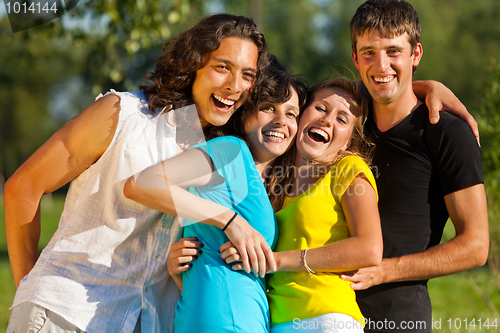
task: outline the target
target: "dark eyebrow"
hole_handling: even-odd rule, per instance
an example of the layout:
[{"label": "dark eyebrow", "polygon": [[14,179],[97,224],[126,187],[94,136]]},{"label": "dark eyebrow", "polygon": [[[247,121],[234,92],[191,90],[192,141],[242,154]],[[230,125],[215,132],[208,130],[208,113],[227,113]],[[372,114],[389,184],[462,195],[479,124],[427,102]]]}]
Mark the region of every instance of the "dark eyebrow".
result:
[{"label": "dark eyebrow", "polygon": [[[213,58],[213,60],[225,63],[226,64],[232,66],[230,67],[235,67],[235,65],[230,61],[225,59],[217,58]],[[250,68],[252,67],[248,68],[244,68],[243,71],[249,71],[253,73],[255,73],[258,71],[254,68]]]},{"label": "dark eyebrow", "polygon": [[400,51],[404,49],[404,47],[397,45],[392,45],[394,46],[390,46],[385,49],[396,49]]},{"label": "dark eyebrow", "polygon": [[[400,51],[404,49],[405,48],[399,45],[391,45],[384,48],[385,49],[396,49]],[[374,47],[372,46],[366,46],[359,49],[359,52],[367,50],[374,49]]]},{"label": "dark eyebrow", "polygon": [[361,48],[360,47],[359,52],[364,51],[369,49],[373,49],[373,47],[371,46],[366,46]]}]

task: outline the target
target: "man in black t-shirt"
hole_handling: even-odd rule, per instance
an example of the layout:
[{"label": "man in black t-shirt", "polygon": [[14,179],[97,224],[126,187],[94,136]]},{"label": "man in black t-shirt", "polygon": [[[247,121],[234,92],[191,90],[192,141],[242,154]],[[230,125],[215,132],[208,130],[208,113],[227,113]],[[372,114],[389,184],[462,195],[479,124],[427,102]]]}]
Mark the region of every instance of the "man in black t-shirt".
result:
[{"label": "man in black t-shirt", "polygon": [[[352,282],[362,312],[366,318],[365,332],[394,331],[432,332],[432,311],[427,289],[428,279],[470,269],[484,264],[488,254],[488,226],[486,202],[482,174],[481,154],[477,142],[464,121],[447,114],[442,115],[438,124],[432,126],[428,119],[428,110],[416,97],[412,89],[413,74],[422,56],[418,15],[409,3],[397,0],[369,0],[359,7],[351,22],[352,58],[372,99],[372,110],[366,126],[367,133],[375,143],[374,163],[380,200],[379,206],[384,244],[384,259],[379,266],[361,269],[353,275],[341,275],[344,279]],[[449,241],[439,244],[448,215],[455,226],[456,236]]]}]

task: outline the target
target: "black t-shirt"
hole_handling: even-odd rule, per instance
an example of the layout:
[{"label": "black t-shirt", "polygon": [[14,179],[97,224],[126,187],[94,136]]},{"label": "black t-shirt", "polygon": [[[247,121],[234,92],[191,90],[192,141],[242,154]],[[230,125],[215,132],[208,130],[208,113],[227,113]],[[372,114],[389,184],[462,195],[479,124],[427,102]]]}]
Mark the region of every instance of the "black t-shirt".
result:
[{"label": "black t-shirt", "polygon": [[[373,163],[373,169],[379,193],[379,207],[384,245],[384,258],[397,257],[422,252],[440,242],[445,224],[449,216],[445,205],[444,196],[451,193],[483,182],[482,171],[481,153],[475,138],[467,124],[460,119],[446,113],[441,113],[439,124],[430,125],[428,109],[422,104],[401,122],[385,132],[380,132],[371,117],[366,126],[368,134],[376,145]],[[365,332],[375,327],[387,332],[394,327],[396,331],[402,331],[403,326],[416,327],[416,321],[426,321],[426,330],[421,327],[417,330],[431,332],[432,311],[427,289],[427,281],[409,281],[411,282],[390,283],[372,287],[367,290],[357,292],[357,299],[363,315],[371,320],[372,325],[366,325]],[[377,323],[386,320],[385,325]]]}]

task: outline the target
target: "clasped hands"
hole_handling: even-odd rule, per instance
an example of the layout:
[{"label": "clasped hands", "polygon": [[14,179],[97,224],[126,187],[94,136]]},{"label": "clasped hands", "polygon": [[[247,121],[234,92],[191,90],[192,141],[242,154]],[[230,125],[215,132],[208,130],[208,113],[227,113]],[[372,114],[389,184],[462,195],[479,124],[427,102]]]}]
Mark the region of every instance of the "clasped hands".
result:
[{"label": "clasped hands", "polygon": [[[179,275],[188,270],[192,267],[192,262],[197,259],[199,255],[203,254],[202,248],[205,246],[195,237],[181,239],[172,245],[168,258],[167,265],[170,275]],[[230,266],[232,270],[244,270],[248,273],[253,272],[259,272],[259,276],[264,277],[266,273],[273,273],[277,271],[276,264],[274,258],[274,253],[271,251],[275,269],[272,269],[266,255],[262,261],[259,259],[255,261],[249,260],[247,269],[245,267],[241,253],[230,240],[220,247],[219,252],[223,260]],[[362,290],[378,284],[383,283],[383,273],[384,275],[383,264],[378,266],[363,268],[350,272],[340,274],[341,279],[351,282],[351,288],[354,290]]]}]

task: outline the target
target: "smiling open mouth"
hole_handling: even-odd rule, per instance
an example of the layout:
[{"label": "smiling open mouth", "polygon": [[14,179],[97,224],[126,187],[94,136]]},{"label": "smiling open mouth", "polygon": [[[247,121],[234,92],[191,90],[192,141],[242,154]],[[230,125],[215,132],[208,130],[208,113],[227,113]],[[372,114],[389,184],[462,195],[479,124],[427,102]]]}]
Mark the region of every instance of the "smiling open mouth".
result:
[{"label": "smiling open mouth", "polygon": [[328,133],[321,129],[319,128],[313,127],[308,130],[307,135],[308,133],[309,138],[315,142],[326,144],[330,141],[330,137]]},{"label": "smiling open mouth", "polygon": [[236,101],[227,99],[217,95],[213,94],[212,95],[212,99],[216,107],[222,110],[227,111],[228,111],[232,108]]},{"label": "smiling open mouth", "polygon": [[283,133],[276,131],[264,131],[263,134],[267,137],[271,138],[272,139],[279,140],[283,140],[285,139],[285,135]]},{"label": "smiling open mouth", "polygon": [[378,83],[386,83],[391,81],[396,77],[393,75],[389,76],[381,77],[373,77],[374,80]]}]

